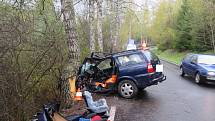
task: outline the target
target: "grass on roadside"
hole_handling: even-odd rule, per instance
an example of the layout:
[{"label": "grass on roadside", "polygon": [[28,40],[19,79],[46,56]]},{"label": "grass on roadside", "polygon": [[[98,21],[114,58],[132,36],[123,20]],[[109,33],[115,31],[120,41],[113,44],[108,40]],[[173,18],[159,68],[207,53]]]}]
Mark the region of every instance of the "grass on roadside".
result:
[{"label": "grass on roadside", "polygon": [[[153,50],[155,54],[159,56],[159,58],[164,59],[171,62],[178,64],[180,64],[182,59],[184,58],[186,54],[191,53],[199,53],[201,52],[196,52],[187,52],[189,51],[183,52],[177,52],[173,50],[159,51],[161,50]],[[215,54],[211,51],[205,51],[207,52],[202,52],[201,53],[202,54]]]}]

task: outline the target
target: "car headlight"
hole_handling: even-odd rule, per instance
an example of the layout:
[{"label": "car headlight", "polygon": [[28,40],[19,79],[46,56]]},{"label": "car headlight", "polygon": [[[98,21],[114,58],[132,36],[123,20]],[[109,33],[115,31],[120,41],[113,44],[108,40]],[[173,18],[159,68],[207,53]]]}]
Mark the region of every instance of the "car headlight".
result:
[{"label": "car headlight", "polygon": [[215,72],[211,71],[210,70],[207,74],[210,76],[215,76]]}]

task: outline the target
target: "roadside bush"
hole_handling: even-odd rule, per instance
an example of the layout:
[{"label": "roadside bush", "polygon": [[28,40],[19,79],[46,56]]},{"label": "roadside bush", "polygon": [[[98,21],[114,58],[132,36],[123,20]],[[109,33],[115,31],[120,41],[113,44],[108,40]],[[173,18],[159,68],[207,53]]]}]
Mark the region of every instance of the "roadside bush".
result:
[{"label": "roadside bush", "polygon": [[51,100],[57,99],[59,92],[56,88],[67,57],[65,57],[66,47],[64,36],[62,29],[61,21],[57,20],[54,16],[48,17],[47,15],[37,11],[37,9],[31,10],[27,10],[16,7],[9,6],[8,4],[0,4],[0,46],[0,98],[1,96],[0,103],[0,120],[5,121],[25,121],[30,120],[33,114],[40,109],[43,104]]}]

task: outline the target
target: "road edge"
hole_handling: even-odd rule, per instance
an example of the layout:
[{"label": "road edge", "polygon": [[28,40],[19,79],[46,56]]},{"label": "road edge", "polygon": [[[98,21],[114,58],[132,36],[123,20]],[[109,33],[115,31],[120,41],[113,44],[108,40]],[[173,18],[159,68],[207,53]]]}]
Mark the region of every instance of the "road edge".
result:
[{"label": "road edge", "polygon": [[164,61],[171,64],[179,67],[180,65],[176,63],[163,58],[160,58],[160,60]]}]

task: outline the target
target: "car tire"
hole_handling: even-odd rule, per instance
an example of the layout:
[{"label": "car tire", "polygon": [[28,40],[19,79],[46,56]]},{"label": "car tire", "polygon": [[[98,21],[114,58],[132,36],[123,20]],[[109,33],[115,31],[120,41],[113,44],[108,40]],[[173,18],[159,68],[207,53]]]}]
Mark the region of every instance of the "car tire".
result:
[{"label": "car tire", "polygon": [[180,67],[180,74],[183,78],[185,75],[183,68],[184,67]]},{"label": "car tire", "polygon": [[201,84],[202,83],[201,79],[201,75],[198,73],[200,72],[196,73],[195,78],[195,83],[197,84]]},{"label": "car tire", "polygon": [[128,99],[131,98],[135,97],[137,95],[138,91],[137,85],[132,81],[130,80],[124,80],[120,82],[118,86],[118,93],[123,97]]}]

